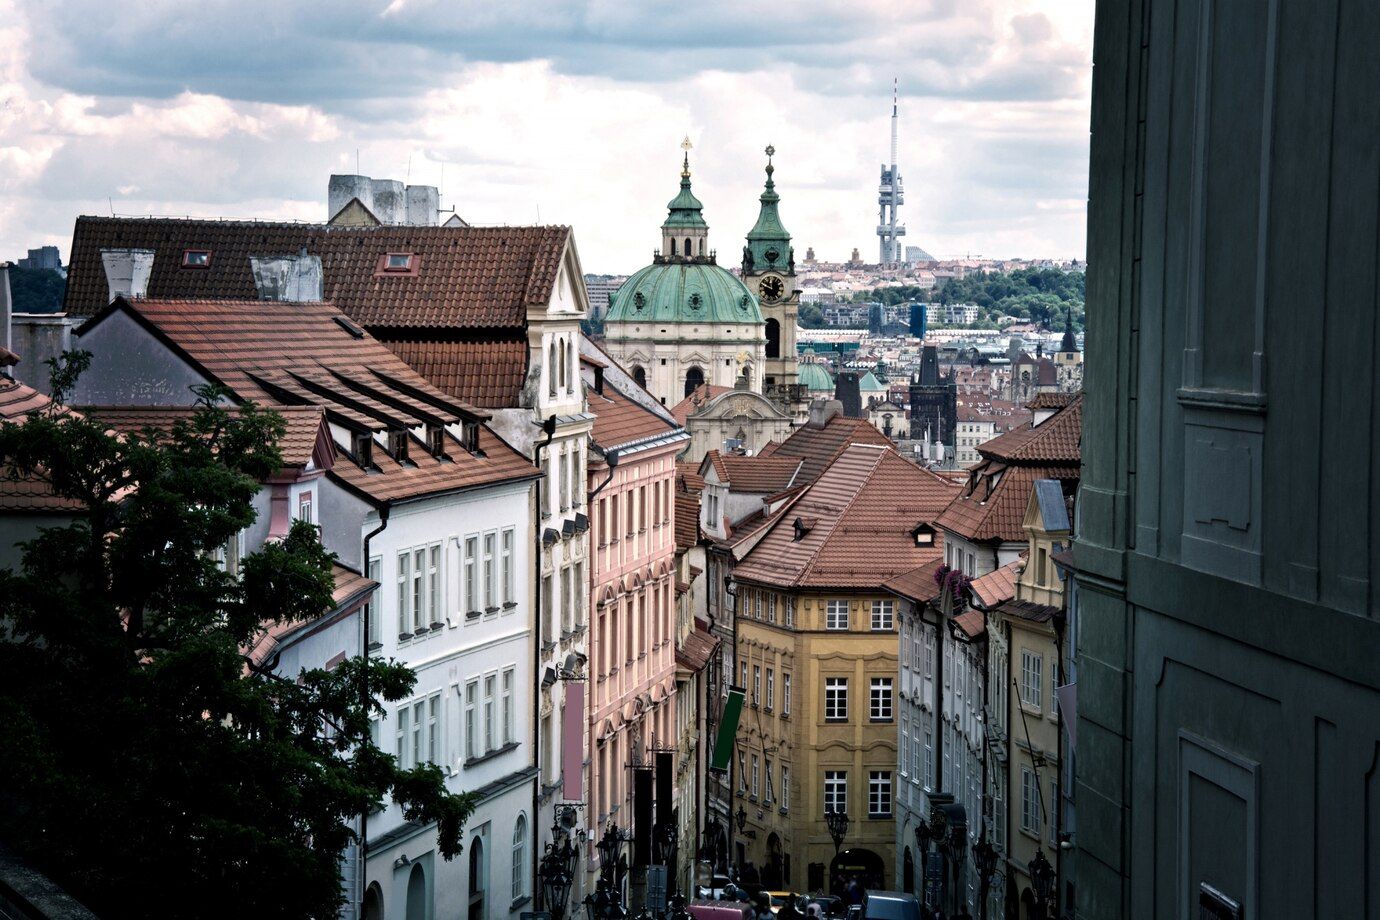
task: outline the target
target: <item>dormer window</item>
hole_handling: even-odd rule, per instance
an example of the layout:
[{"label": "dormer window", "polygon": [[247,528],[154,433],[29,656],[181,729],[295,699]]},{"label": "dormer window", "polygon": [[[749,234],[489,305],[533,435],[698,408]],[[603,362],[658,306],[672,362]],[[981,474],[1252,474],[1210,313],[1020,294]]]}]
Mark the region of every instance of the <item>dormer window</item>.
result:
[{"label": "dormer window", "polygon": [[912,529],[911,533],[916,547],[934,547],[936,534],[935,530],[931,525],[922,522]]},{"label": "dormer window", "polygon": [[204,269],[209,267],[211,260],[211,251],[204,249],[187,249],[183,252],[181,265],[185,268],[199,268]]},{"label": "dormer window", "polygon": [[461,442],[464,449],[472,454],[480,454],[479,437],[480,424],[476,421],[467,421],[462,421],[461,428]]},{"label": "dormer window", "polygon": [[386,254],[384,258],[383,271],[393,273],[406,273],[412,271],[415,258],[415,254],[390,252]]},{"label": "dormer window", "polygon": [[408,433],[405,429],[393,430],[388,432],[389,452],[398,463],[406,463],[408,454]]},{"label": "dormer window", "polygon": [[352,452],[357,463],[360,467],[368,469],[372,464],[373,435],[369,432],[358,432],[353,435],[352,446]]},{"label": "dormer window", "polygon": [[444,457],[444,427],[438,424],[428,424],[426,427],[426,439],[428,452],[433,456],[439,458]]}]

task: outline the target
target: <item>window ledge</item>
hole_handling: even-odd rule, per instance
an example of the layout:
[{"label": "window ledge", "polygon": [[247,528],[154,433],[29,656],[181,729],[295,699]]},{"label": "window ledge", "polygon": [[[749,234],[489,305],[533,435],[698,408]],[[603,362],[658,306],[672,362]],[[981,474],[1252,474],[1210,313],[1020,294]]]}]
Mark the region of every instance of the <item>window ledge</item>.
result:
[{"label": "window ledge", "polygon": [[469,758],[464,761],[463,766],[467,768],[481,764],[517,749],[519,746],[518,742],[510,742],[484,754]]},{"label": "window ledge", "polygon": [[531,898],[532,897],[525,895],[514,900],[510,904],[509,911],[510,913],[531,902]]},{"label": "window ledge", "polygon": [[850,720],[846,717],[840,718],[832,718],[826,717],[825,722],[827,724],[847,724]]},{"label": "window ledge", "polygon": [[376,641],[370,641],[367,646],[368,651],[372,652],[377,651],[383,648],[383,643]]},{"label": "window ledge", "polygon": [[503,610],[510,610],[514,609],[518,606],[517,602],[513,601],[508,601],[503,604]]}]

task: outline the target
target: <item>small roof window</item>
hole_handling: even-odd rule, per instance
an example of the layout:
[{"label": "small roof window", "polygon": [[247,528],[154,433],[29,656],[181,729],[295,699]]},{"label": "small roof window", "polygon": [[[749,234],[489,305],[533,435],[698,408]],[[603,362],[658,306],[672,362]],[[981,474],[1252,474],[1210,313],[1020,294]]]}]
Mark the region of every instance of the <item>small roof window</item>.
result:
[{"label": "small roof window", "polygon": [[181,266],[189,268],[209,268],[211,261],[211,250],[205,249],[187,249],[183,251]]},{"label": "small roof window", "polygon": [[406,253],[390,252],[385,255],[384,259],[383,270],[389,272],[408,272],[412,270],[415,255],[411,253]]}]

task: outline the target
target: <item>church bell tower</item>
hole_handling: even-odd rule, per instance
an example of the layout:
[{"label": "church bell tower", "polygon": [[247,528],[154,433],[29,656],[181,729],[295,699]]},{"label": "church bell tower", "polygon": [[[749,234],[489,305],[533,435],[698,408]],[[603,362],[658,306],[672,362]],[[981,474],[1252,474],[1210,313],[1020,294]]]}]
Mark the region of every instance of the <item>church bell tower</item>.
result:
[{"label": "church bell tower", "polygon": [[760,198],[759,218],[747,236],[747,245],[743,248],[742,280],[757,297],[766,326],[766,357],[764,379],[766,395],[777,397],[799,415],[809,408],[797,391],[798,373],[796,340],[799,293],[796,284],[795,260],[790,236],[781,222],[778,210],[779,195],[775,191],[771,158],[776,151],[769,145],[765,150],[768,157],[765,186]]}]

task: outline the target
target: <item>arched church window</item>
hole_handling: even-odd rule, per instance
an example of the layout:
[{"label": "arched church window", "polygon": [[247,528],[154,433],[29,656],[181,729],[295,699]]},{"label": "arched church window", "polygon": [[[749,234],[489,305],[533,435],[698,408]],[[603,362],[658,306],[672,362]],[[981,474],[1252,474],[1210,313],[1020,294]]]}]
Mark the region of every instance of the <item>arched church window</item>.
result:
[{"label": "arched church window", "polygon": [[685,382],[684,395],[689,396],[697,388],[705,382],[704,372],[699,366],[693,366],[686,371]]},{"label": "arched church window", "polygon": [[677,253],[677,244],[675,238],[670,238],[670,255],[674,257]]},{"label": "arched church window", "polygon": [[548,380],[548,396],[554,398],[556,394],[557,380],[557,367],[556,346],[553,341],[548,348],[548,364],[547,368]]},{"label": "arched church window", "polygon": [[646,387],[646,369],[640,365],[635,365],[632,371],[633,378],[638,385],[644,388]]},{"label": "arched church window", "polygon": [[767,358],[780,358],[780,335],[781,331],[779,321],[774,318],[769,318],[765,323],[766,346],[765,354]]},{"label": "arched church window", "polygon": [[704,254],[704,238],[700,238],[698,245],[698,255],[703,256]]},{"label": "arched church window", "polygon": [[691,256],[693,253],[693,249],[691,239],[687,237],[684,241],[684,252],[687,257]]}]

